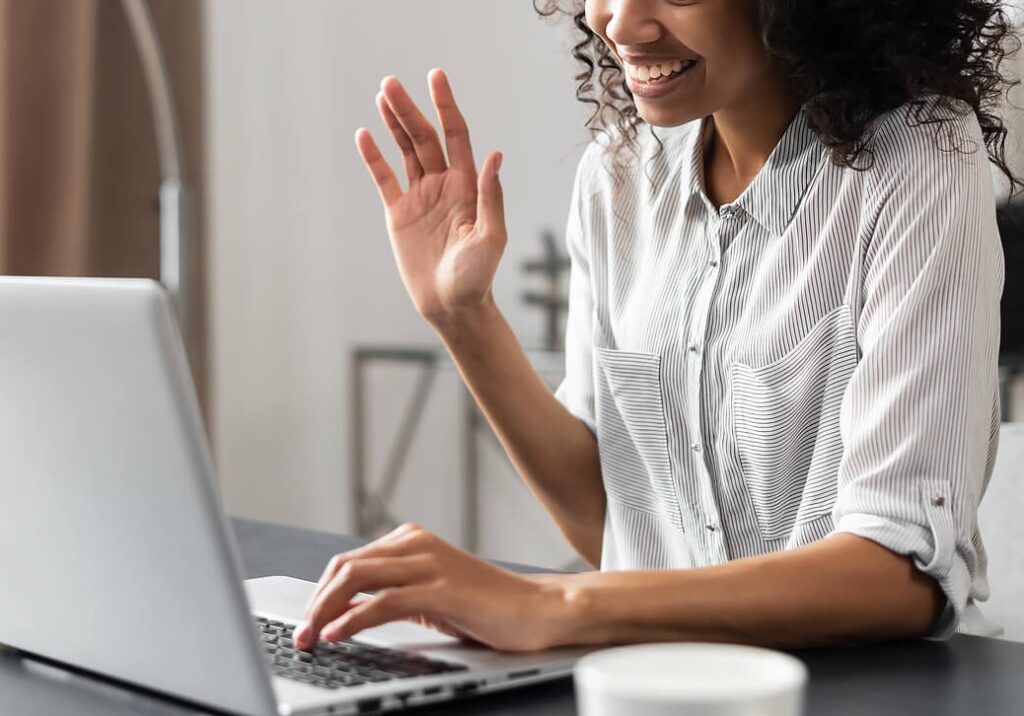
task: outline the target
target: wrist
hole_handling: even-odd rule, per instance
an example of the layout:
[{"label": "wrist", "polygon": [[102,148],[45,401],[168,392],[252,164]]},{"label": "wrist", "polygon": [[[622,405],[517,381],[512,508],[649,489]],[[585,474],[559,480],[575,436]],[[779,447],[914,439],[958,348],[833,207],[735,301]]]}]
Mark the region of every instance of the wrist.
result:
[{"label": "wrist", "polygon": [[586,585],[580,584],[575,580],[558,579],[555,574],[550,577],[536,580],[541,590],[542,602],[540,613],[545,615],[544,643],[543,648],[589,644],[601,641],[598,625],[594,623],[592,612],[592,594]]},{"label": "wrist", "polygon": [[501,315],[492,294],[488,293],[486,297],[479,303],[466,307],[460,308],[451,313],[428,320],[435,331],[445,344],[451,346],[467,340],[471,341],[491,327],[500,319]]}]

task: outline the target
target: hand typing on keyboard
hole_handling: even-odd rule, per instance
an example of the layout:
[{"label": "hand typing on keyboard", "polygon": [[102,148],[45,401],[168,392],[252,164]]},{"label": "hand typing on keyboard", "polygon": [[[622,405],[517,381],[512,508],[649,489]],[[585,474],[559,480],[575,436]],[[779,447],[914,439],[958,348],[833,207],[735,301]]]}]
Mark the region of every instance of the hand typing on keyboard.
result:
[{"label": "hand typing on keyboard", "polygon": [[352,641],[330,644],[318,643],[312,652],[296,650],[293,640],[293,626],[283,622],[256,617],[266,656],[273,674],[330,689],[440,673],[465,670],[465,666],[450,663],[399,650],[377,647]]},{"label": "hand typing on keyboard", "polygon": [[[417,525],[405,525],[361,548],[334,556],[325,569],[306,611],[306,623],[295,632],[295,647],[301,650],[313,649],[319,638],[331,643],[346,640],[364,629],[395,620],[413,620],[453,636],[472,639],[501,650],[516,651],[540,650],[560,643],[560,627],[565,624],[566,595],[559,583],[533,579],[499,568],[449,544]],[[358,593],[370,590],[379,590],[373,597],[353,602]]]}]

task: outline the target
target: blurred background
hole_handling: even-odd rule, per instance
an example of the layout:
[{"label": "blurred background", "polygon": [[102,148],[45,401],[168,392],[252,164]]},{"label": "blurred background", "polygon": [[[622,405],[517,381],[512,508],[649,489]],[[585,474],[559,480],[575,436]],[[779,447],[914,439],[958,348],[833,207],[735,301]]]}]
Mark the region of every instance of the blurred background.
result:
[{"label": "blurred background", "polygon": [[[377,196],[353,147],[353,132],[366,125],[388,146],[373,100],[381,77],[394,73],[426,104],[426,72],[435,65],[446,69],[473,132],[477,157],[500,148],[511,242],[495,285],[498,304],[553,386],[559,378],[558,330],[566,276],[561,243],[575,165],[588,139],[575,93],[568,24],[538,18],[529,0],[480,3],[463,0],[149,0],[148,9],[170,85],[189,209],[185,228],[194,250],[181,267],[191,295],[184,308],[196,379],[229,513],[339,532],[376,533],[410,519],[486,556],[560,568],[572,563],[571,552],[520,482],[471,408],[457,376],[407,298],[394,265]],[[158,93],[153,95],[123,0],[0,0],[0,274],[160,276],[161,225]],[[1014,271],[1024,257],[1011,238],[1024,230],[1016,204],[1000,208],[1008,261],[1004,341],[1005,417],[1024,416],[1024,390],[1015,378],[1024,362],[1024,328]],[[1023,114],[1007,107],[1013,164],[1024,166],[1019,137]]]}]

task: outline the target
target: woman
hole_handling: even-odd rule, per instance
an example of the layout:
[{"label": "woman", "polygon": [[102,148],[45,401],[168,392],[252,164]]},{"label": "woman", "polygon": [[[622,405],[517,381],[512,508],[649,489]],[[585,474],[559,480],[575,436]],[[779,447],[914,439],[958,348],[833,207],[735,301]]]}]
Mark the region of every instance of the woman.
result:
[{"label": "woman", "polygon": [[[366,129],[356,133],[357,147],[379,190],[399,270],[416,308],[437,331],[517,469],[580,555],[601,571],[573,575],[522,576],[491,566],[411,524],[330,562],[312,600],[298,645],[345,638],[384,621],[409,618],[506,650],[531,650],[562,645],[700,639],[792,646],[988,631],[974,603],[987,597],[984,555],[975,515],[995,454],[999,416],[996,369],[1002,260],[988,158],[1012,180],[1002,149],[1005,130],[991,109],[1005,85],[999,71],[1009,28],[998,3],[987,0],[858,3],[847,0],[588,0],[577,9],[580,97],[594,104],[597,136],[580,163],[567,235],[572,264],[565,380],[553,397],[538,377],[492,298],[491,283],[506,241],[498,153],[489,154],[477,173],[467,130],[444,74],[434,70],[428,80],[446,145],[395,78],[384,79],[377,106],[403,156],[409,188],[403,190]],[[373,599],[351,604],[360,590],[381,590]]]}]

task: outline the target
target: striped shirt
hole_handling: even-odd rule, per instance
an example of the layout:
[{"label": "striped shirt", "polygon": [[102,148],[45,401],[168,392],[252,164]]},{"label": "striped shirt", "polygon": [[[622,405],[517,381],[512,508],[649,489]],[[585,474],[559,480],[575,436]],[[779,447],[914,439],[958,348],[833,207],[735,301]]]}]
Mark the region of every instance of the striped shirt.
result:
[{"label": "striped shirt", "polygon": [[857,534],[914,559],[918,568],[936,579],[949,601],[933,637],[996,631],[974,605],[987,597],[986,560],[975,516],[995,458],[1000,418],[997,370],[1000,301],[1004,276],[991,175],[980,127],[969,109],[941,125],[910,125],[905,106],[878,119],[871,167],[861,172],[834,164],[799,112],[756,177],[737,199],[716,209],[703,190],[703,158],[712,125],[707,119],[657,132],[662,148],[645,130],[639,141],[640,159],[612,178],[601,142],[592,143],[578,166],[567,232],[571,269],[565,376],[555,396],[596,434],[607,501],[601,563],[602,570],[698,567],[805,545],[837,532]]}]

